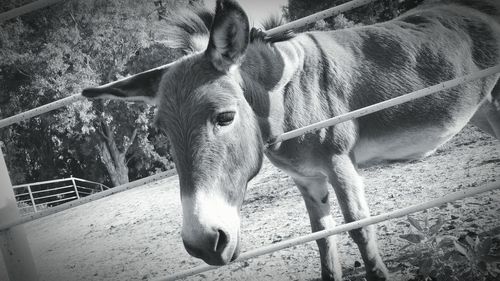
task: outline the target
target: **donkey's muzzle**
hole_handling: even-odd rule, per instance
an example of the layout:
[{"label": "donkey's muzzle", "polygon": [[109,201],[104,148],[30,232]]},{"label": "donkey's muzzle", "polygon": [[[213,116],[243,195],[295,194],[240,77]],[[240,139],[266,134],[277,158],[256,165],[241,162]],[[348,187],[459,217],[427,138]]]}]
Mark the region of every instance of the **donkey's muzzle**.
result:
[{"label": "donkey's muzzle", "polygon": [[203,260],[210,265],[224,265],[235,259],[239,253],[237,240],[235,246],[231,246],[235,241],[231,244],[229,233],[221,229],[212,229],[212,230],[204,232],[202,236],[195,240],[189,241],[183,238],[184,247],[189,254]]}]

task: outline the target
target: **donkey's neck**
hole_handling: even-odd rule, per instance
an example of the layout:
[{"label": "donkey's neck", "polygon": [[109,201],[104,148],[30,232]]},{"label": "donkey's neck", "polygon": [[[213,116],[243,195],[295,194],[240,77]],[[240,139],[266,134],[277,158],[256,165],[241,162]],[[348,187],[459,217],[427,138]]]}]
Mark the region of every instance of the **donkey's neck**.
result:
[{"label": "donkey's neck", "polygon": [[293,39],[273,44],[267,44],[258,42],[250,45],[244,61],[241,65],[241,73],[244,83],[245,96],[250,105],[255,113],[258,120],[263,140],[265,142],[284,132],[284,126],[286,111],[285,109],[284,98],[291,82],[303,66],[305,52],[302,45],[295,40]]},{"label": "donkey's neck", "polygon": [[[350,71],[339,71],[338,66],[343,65],[353,66],[355,62],[353,53],[337,44],[331,33],[310,35],[306,33],[289,40],[271,45],[253,46],[251,45],[241,68],[246,91],[245,95],[258,118],[263,140],[268,141],[279,134],[343,113],[345,105],[349,103],[349,84],[344,82],[351,76]],[[319,37],[323,40],[321,44],[315,37]]]},{"label": "donkey's neck", "polygon": [[283,77],[286,70],[286,64],[280,50],[273,44],[269,44],[261,42],[255,42],[249,46],[243,63],[241,64],[240,73],[243,80],[243,85],[245,97],[252,108],[259,122],[263,140],[267,141],[272,134],[270,130],[271,129],[270,120],[282,110],[276,110],[274,99],[276,95],[275,92],[279,91],[284,86]]}]

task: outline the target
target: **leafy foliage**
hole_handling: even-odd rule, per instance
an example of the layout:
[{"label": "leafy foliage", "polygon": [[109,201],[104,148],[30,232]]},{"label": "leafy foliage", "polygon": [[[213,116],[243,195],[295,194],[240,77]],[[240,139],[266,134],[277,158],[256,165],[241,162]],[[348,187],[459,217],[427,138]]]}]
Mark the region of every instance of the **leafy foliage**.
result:
[{"label": "leafy foliage", "polygon": [[[329,29],[338,29],[352,26],[353,22],[366,25],[389,20],[414,7],[421,3],[424,0],[409,0],[405,1],[391,0],[379,0],[374,2],[349,11],[342,15],[325,20],[305,28],[306,29],[322,30]],[[335,6],[348,2],[350,0],[337,0],[333,1],[327,0],[289,0],[287,6],[283,8],[283,13],[288,20],[292,21]]]},{"label": "leafy foliage", "polygon": [[473,239],[469,236],[464,237],[466,242],[454,241],[454,247],[459,253],[466,257],[469,262],[469,267],[462,270],[461,275],[470,280],[484,280],[484,276],[491,276],[497,279],[500,275],[500,255],[491,253],[493,243],[493,239],[489,237],[481,241],[479,238]]},{"label": "leafy foliage", "polygon": [[[107,83],[116,79],[167,63],[180,56],[180,51],[170,49],[162,45],[162,33],[166,27],[160,19],[158,7],[162,5],[164,15],[182,5],[186,5],[188,1],[119,0],[115,1],[89,0],[60,3],[1,24],[0,29],[0,117],[4,118],[73,94],[78,94],[85,87]],[[172,167],[167,141],[164,136],[156,134],[149,125],[154,110],[151,106],[115,101],[92,101],[84,100],[55,111],[0,130],[0,137],[12,181],[19,183],[65,177],[72,175],[115,185],[129,182],[129,175],[134,178],[145,176]],[[11,8],[26,3],[12,0],[8,2]],[[167,148],[158,149],[162,145]]]},{"label": "leafy foliage", "polygon": [[451,236],[438,236],[439,231],[444,224],[444,220],[440,216],[434,224],[430,226],[428,217],[427,215],[422,223],[416,219],[408,215],[408,220],[417,232],[400,235],[401,238],[409,242],[410,243],[401,250],[414,246],[416,247],[410,255],[410,263],[419,267],[419,274],[423,276],[426,279],[432,277],[438,277],[437,275],[448,271],[435,272],[432,268],[445,266],[444,257],[444,248],[450,245],[455,238]]},{"label": "leafy foliage", "polygon": [[[411,264],[418,267],[418,274],[421,278],[420,280],[443,280],[447,281],[470,280],[492,280],[500,275],[500,256],[492,254],[493,246],[493,239],[488,237],[481,241],[477,236],[475,240],[466,235],[463,242],[453,236],[439,234],[445,222],[440,215],[434,224],[429,225],[429,218],[427,214],[422,222],[410,216],[407,217],[409,223],[416,231],[398,236],[410,243],[400,250],[410,249],[411,251],[402,257],[408,259]],[[464,264],[469,265],[464,268]]]}]

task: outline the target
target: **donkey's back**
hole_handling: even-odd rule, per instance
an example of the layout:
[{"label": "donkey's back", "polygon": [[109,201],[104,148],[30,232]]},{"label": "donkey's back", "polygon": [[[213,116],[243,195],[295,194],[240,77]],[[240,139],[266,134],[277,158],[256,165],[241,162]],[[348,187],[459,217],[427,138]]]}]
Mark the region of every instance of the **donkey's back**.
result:
[{"label": "donkey's back", "polygon": [[[446,3],[431,3],[423,5],[393,20],[381,24],[328,32],[313,32],[300,35],[293,40],[298,57],[302,58],[295,76],[285,90],[284,98],[285,108],[289,109],[285,124],[285,131],[376,103],[489,67],[500,63],[500,10],[497,3],[485,1],[454,1]],[[348,142],[356,136],[352,149],[353,154],[359,164],[391,160],[419,158],[428,155],[458,132],[472,119],[474,123],[490,134],[500,138],[500,116],[493,104],[500,91],[497,74],[492,76],[360,118],[349,125],[337,126],[337,134],[333,127],[316,136],[325,143]],[[297,139],[297,144],[304,145],[303,139]]]}]

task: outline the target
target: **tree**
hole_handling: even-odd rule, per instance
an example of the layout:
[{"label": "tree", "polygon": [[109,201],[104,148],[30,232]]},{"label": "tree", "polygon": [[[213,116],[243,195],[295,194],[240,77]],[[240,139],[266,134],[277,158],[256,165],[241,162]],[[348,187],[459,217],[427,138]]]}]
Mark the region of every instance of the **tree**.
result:
[{"label": "tree", "polygon": [[[0,114],[3,118],[79,92],[85,87],[107,83],[124,76],[167,63],[180,56],[180,52],[161,46],[164,24],[159,20],[160,14],[154,1],[141,1],[123,0],[113,1],[93,0],[89,1],[72,1],[55,5],[0,25]],[[15,183],[48,179],[73,175],[116,185],[128,182],[130,175],[134,178],[151,174],[172,167],[166,139],[148,126],[154,110],[149,106],[115,101],[91,101],[85,100],[1,130],[0,136],[11,176]],[[186,5],[188,1],[159,1],[170,11],[181,5]],[[162,151],[162,155],[154,150]]]},{"label": "tree", "polygon": [[[369,24],[389,20],[410,9],[420,4],[423,0],[407,0],[402,2],[398,0],[379,0],[374,2],[349,11],[345,13],[345,18],[356,23]],[[284,15],[290,20],[295,20],[309,15],[350,1],[351,0],[288,0],[288,6],[284,8]],[[334,19],[326,19],[328,24],[333,25]]]}]

